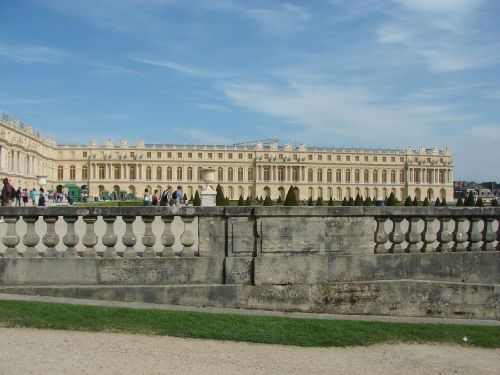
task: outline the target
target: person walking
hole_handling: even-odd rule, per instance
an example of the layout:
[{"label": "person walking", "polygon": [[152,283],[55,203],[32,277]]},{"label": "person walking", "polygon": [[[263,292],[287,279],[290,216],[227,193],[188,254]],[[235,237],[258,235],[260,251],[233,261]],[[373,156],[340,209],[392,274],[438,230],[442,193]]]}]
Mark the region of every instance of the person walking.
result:
[{"label": "person walking", "polygon": [[10,206],[12,205],[12,201],[15,197],[17,193],[15,189],[13,187],[9,182],[8,178],[4,178],[3,181],[4,186],[3,187],[1,193],[1,200],[2,206]]},{"label": "person walking", "polygon": [[18,191],[17,189],[15,196],[16,206],[19,207],[21,206],[22,194],[21,187],[18,187]]},{"label": "person walking", "polygon": [[43,188],[40,188],[39,191],[38,206],[43,207],[47,206],[46,205],[46,199],[45,195],[44,190]]},{"label": "person walking", "polygon": [[30,196],[32,203],[33,206],[35,206],[36,193],[36,189],[34,187],[30,192]]},{"label": "person walking", "polygon": [[144,192],[143,203],[144,206],[148,206],[150,205],[150,201],[151,201],[149,193],[147,187]]},{"label": "person walking", "polygon": [[173,198],[175,201],[175,205],[178,206],[181,204],[182,198],[182,190],[181,186],[177,186],[177,190],[173,193]]},{"label": "person walking", "polygon": [[158,206],[158,190],[154,190],[154,192],[152,196],[152,205],[154,206]]},{"label": "person walking", "polygon": [[22,196],[23,206],[26,207],[29,200],[29,196],[28,192],[26,188],[24,188],[22,192]]}]

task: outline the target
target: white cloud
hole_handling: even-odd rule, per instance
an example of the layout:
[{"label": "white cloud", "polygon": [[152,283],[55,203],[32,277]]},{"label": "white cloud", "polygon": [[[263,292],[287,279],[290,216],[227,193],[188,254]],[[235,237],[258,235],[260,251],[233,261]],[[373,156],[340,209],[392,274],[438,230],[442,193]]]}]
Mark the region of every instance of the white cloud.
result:
[{"label": "white cloud", "polygon": [[60,49],[45,46],[23,45],[18,45],[0,44],[0,58],[2,58],[16,63],[27,64],[43,63],[46,64],[59,64],[69,57],[69,53]]},{"label": "white cloud", "polygon": [[167,60],[155,60],[144,58],[135,57],[131,60],[142,63],[150,65],[157,66],[175,71],[188,76],[193,76],[197,77],[204,76],[207,74],[203,70],[195,68],[190,67],[186,65],[177,63]]}]

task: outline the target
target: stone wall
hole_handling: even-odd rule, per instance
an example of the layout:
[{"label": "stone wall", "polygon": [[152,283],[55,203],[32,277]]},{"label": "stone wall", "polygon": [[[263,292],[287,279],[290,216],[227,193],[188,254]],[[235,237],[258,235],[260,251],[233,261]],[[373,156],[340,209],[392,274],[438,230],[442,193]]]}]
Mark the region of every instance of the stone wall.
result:
[{"label": "stone wall", "polygon": [[[375,314],[409,316],[438,316],[500,319],[500,277],[499,208],[377,207],[230,207],[226,208],[102,207],[8,208],[0,208],[7,227],[1,239],[5,249],[0,249],[0,292],[54,295],[87,298],[145,301],[149,302],[294,311],[327,312],[345,314]],[[179,237],[171,234],[176,219],[181,231]],[[46,224],[41,230],[33,225],[38,220]],[[24,233],[20,231],[20,220],[26,223]]]}]

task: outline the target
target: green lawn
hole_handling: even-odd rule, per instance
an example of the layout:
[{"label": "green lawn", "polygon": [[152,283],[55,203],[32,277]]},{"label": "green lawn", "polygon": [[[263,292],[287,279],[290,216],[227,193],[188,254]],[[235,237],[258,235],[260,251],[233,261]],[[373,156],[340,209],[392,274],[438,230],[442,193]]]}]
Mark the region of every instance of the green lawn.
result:
[{"label": "green lawn", "polygon": [[[0,301],[0,326],[9,327],[24,327],[50,329],[136,333],[155,335],[250,342],[259,343],[320,347],[366,345],[384,342],[417,342],[450,343],[490,348],[500,348],[500,327],[484,326],[413,324],[300,319],[189,312],[181,312],[157,310],[144,310],[32,302],[10,301]],[[468,337],[468,343],[461,341],[464,336]]]}]

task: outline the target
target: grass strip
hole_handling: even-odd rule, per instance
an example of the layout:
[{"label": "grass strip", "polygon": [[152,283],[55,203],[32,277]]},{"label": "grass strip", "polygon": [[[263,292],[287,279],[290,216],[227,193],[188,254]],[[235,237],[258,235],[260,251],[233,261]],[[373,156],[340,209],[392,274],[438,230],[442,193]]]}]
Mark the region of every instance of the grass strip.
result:
[{"label": "grass strip", "polygon": [[[0,326],[87,331],[117,332],[208,339],[237,341],[310,347],[339,347],[365,345],[386,342],[439,343],[450,343],[489,348],[500,348],[500,327],[441,324],[416,324],[287,318],[193,312],[185,312],[158,310],[146,310],[19,301],[0,301]],[[468,339],[466,344],[462,340],[465,335]]]}]

